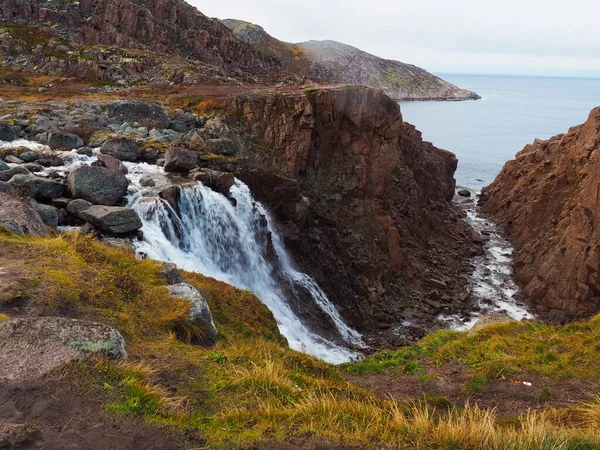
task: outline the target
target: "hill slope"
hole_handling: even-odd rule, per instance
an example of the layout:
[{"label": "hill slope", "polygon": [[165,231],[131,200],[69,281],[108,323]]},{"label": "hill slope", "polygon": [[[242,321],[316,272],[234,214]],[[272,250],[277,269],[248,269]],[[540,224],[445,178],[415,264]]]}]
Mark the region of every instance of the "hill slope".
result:
[{"label": "hill slope", "polygon": [[222,21],[242,41],[252,45],[263,54],[281,59],[286,70],[301,75],[322,79],[330,83],[359,84],[383,89],[386,94],[397,100],[467,100],[480,98],[477,94],[460,88],[418,67],[396,61],[383,59],[346,44],[328,40],[324,41],[314,41],[292,44],[281,41],[271,36],[260,26],[234,19],[227,19]]}]

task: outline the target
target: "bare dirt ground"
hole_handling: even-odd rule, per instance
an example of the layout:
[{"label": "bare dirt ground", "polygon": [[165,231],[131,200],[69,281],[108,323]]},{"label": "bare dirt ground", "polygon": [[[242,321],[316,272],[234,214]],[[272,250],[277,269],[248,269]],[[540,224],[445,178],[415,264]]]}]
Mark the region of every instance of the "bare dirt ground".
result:
[{"label": "bare dirt ground", "polygon": [[[391,397],[399,401],[404,402],[425,397],[435,397],[446,398],[456,406],[463,407],[468,403],[472,405],[477,404],[481,408],[495,409],[499,418],[515,417],[530,410],[542,410],[549,406],[560,408],[570,407],[587,400],[598,392],[600,387],[596,384],[589,381],[575,379],[562,381],[552,380],[536,375],[523,374],[516,376],[509,376],[496,380],[491,380],[485,383],[475,393],[469,387],[469,382],[472,378],[467,366],[457,361],[452,361],[440,367],[430,365],[427,369],[428,377],[424,378],[417,375],[385,375],[381,374],[353,376],[347,376],[348,381],[373,392],[383,398]],[[531,387],[522,383],[531,383]]]}]

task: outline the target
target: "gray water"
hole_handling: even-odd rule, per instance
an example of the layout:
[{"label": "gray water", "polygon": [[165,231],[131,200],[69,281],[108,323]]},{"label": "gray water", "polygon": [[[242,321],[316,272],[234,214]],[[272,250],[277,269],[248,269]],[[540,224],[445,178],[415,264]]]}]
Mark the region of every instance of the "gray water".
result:
[{"label": "gray water", "polygon": [[459,75],[442,75],[443,78],[463,88],[474,91],[483,96],[482,100],[462,102],[401,102],[404,120],[415,125],[423,134],[423,138],[440,148],[455,152],[460,162],[455,176],[458,185],[477,190],[493,181],[507,160],[512,159],[525,145],[533,142],[536,138],[547,139],[557,134],[567,132],[570,127],[585,122],[591,109],[600,105],[600,79]]}]

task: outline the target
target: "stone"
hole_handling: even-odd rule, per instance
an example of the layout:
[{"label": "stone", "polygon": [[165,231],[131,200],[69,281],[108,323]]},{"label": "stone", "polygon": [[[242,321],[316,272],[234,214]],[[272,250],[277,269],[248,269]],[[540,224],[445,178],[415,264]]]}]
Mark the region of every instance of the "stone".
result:
[{"label": "stone", "polygon": [[177,132],[185,132],[187,131],[187,127],[185,123],[183,121],[179,120],[174,120],[170,122],[169,127],[171,129]]},{"label": "stone", "polygon": [[93,149],[90,147],[82,147],[77,150],[77,154],[82,155],[89,156],[89,157],[93,156]]},{"label": "stone", "polygon": [[13,155],[8,155],[5,157],[5,161],[6,163],[15,164],[23,164],[24,162],[23,160]]},{"label": "stone", "polygon": [[10,180],[13,176],[18,175],[31,175],[31,172],[26,168],[22,166],[17,166],[11,168],[7,170],[0,171],[0,181],[4,181],[5,182]]},{"label": "stone", "polygon": [[181,273],[175,264],[171,263],[164,263],[162,267],[160,272],[160,276],[170,285],[185,283],[185,280]]},{"label": "stone", "polygon": [[459,189],[457,193],[458,195],[463,197],[470,198],[471,196],[471,191],[470,191],[466,189]]},{"label": "stone", "polygon": [[63,166],[65,163],[60,156],[59,156],[55,154],[50,154],[52,155],[44,155],[39,158],[36,162],[36,163],[41,165],[45,167],[56,167]]},{"label": "stone", "polygon": [[23,161],[27,163],[31,163],[36,161],[41,156],[37,153],[32,151],[27,151],[20,154],[19,153],[19,158]]},{"label": "stone", "polygon": [[490,325],[514,322],[516,320],[506,314],[500,313],[492,313],[484,316],[479,319],[473,326],[469,332],[469,334],[473,334]]},{"label": "stone", "polygon": [[97,159],[104,167],[124,175],[128,174],[128,170],[120,160],[108,154],[99,153]]},{"label": "stone", "polygon": [[99,205],[113,206],[121,202],[128,189],[129,181],[125,176],[104,167],[95,167],[84,165],[73,169],[69,172],[68,183],[71,193],[74,198],[80,198],[89,201],[94,204]]},{"label": "stone", "polygon": [[121,124],[127,122],[137,122],[148,128],[153,128],[164,129],[169,127],[169,120],[160,104],[137,101],[126,100],[124,101],[116,101],[108,104],[106,110],[109,120]]},{"label": "stone", "polygon": [[47,141],[47,145],[54,149],[77,149],[83,146],[84,142],[82,138],[76,135],[62,131],[54,131],[48,133]]},{"label": "stone", "polygon": [[17,195],[17,192],[14,187],[9,184],[8,182],[0,181],[0,192],[8,193],[9,194],[13,195]]},{"label": "stone", "polygon": [[21,166],[25,168],[28,170],[33,173],[35,173],[43,171],[45,168],[39,164],[35,163],[31,162],[33,163],[26,163]]},{"label": "stone", "polygon": [[206,141],[207,150],[212,153],[225,156],[235,156],[237,153],[237,149],[235,143],[231,139],[223,138],[217,139],[210,139]]},{"label": "stone", "polygon": [[143,224],[136,211],[130,208],[110,206],[94,205],[84,210],[79,212],[79,217],[93,225],[100,230],[114,234],[127,234],[142,228]]},{"label": "stone", "polygon": [[194,180],[202,182],[204,185],[225,196],[229,196],[230,189],[235,183],[235,176],[231,173],[216,171],[208,169],[201,169],[199,172],[193,175]]},{"label": "stone", "polygon": [[122,161],[137,162],[140,157],[140,150],[136,143],[131,139],[123,137],[111,139],[105,142],[100,149],[100,153],[112,156]]},{"label": "stone", "polygon": [[192,303],[192,307],[190,311],[190,318],[192,322],[203,330],[205,340],[214,340],[218,334],[218,332],[215,326],[209,306],[205,299],[195,287],[186,283],[180,283],[168,286],[169,295],[175,297],[188,299]]},{"label": "stone", "polygon": [[40,216],[31,206],[21,199],[4,192],[0,192],[0,225],[4,226],[20,234],[29,234],[40,237],[49,234]]},{"label": "stone", "polygon": [[155,181],[150,174],[146,174],[141,177],[140,176],[139,182],[142,187],[155,187],[156,183]]},{"label": "stone", "polygon": [[157,161],[159,152],[154,148],[150,147],[141,150],[140,159],[141,161],[146,162],[151,164],[155,164]]},{"label": "stone", "polygon": [[2,121],[0,121],[0,141],[9,142],[16,140],[18,136],[12,127],[6,123]]},{"label": "stone", "polygon": [[67,211],[74,216],[81,219],[81,213],[94,205],[92,203],[82,199],[76,199],[69,202],[66,207]]},{"label": "stone", "polygon": [[42,221],[45,225],[56,230],[58,226],[59,218],[58,209],[52,206],[48,205],[40,204],[34,201],[33,200],[30,204],[33,209],[39,214]]},{"label": "stone", "polygon": [[2,161],[0,161],[0,171],[9,170],[10,168],[10,167],[6,162]]},{"label": "stone", "polygon": [[10,179],[9,184],[15,188],[20,194],[35,198],[37,200],[50,200],[54,198],[64,197],[67,193],[67,186],[59,182],[52,180],[32,175],[15,175]]},{"label": "stone", "polygon": [[184,148],[178,147],[170,148],[166,151],[164,168],[166,172],[173,172],[184,173],[188,172],[197,166],[197,158],[194,153]]},{"label": "stone", "polygon": [[24,382],[30,380],[37,380],[57,367],[73,361],[83,361],[95,355],[107,357],[118,362],[124,361],[127,357],[125,341],[118,331],[104,324],[79,320],[54,317],[37,317],[14,319],[0,323],[0,380]]}]

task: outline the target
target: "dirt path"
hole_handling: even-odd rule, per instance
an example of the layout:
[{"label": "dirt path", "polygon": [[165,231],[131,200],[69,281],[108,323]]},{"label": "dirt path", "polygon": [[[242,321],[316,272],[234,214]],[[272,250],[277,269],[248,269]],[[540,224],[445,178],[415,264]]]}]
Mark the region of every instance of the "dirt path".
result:
[{"label": "dirt path", "polygon": [[[593,382],[575,379],[562,381],[551,380],[537,375],[521,375],[479,383],[473,382],[467,366],[457,361],[452,361],[440,367],[428,365],[426,376],[412,375],[384,375],[380,374],[370,375],[348,376],[347,380],[372,392],[382,398],[393,398],[402,402],[426,398],[434,406],[446,407],[452,404],[463,408],[467,402],[472,405],[476,404],[483,408],[495,408],[498,418],[514,417],[529,410],[542,410],[549,406],[560,408],[570,407],[587,400],[600,391],[600,386]],[[522,382],[531,383],[530,387]]]}]

